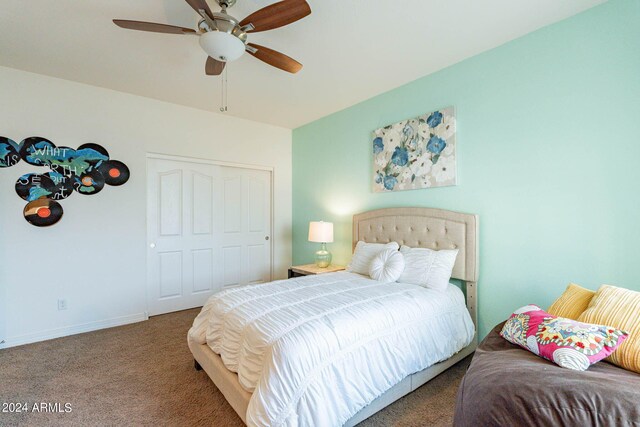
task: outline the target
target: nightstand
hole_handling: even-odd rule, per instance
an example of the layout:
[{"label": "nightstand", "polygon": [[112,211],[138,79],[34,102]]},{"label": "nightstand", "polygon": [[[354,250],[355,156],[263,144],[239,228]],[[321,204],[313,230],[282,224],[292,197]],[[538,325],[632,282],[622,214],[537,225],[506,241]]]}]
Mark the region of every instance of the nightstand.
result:
[{"label": "nightstand", "polygon": [[345,266],[337,265],[331,265],[325,268],[321,268],[313,264],[308,264],[304,265],[294,266],[288,269],[288,278],[301,277],[301,276],[314,275],[326,273],[335,272],[345,270]]}]

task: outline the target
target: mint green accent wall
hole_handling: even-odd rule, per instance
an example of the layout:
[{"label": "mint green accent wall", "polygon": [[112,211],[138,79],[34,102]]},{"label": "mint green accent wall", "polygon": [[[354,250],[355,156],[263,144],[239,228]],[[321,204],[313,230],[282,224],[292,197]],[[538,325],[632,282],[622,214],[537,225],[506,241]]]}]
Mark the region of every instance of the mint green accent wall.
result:
[{"label": "mint green accent wall", "polygon": [[[480,214],[480,270],[479,293],[480,331],[482,336],[519,306],[534,302],[546,308],[571,280],[593,289],[606,282],[640,291],[640,68],[640,0],[612,0],[607,3],[354,106],[294,130],[293,137],[293,237],[294,264],[312,262],[317,245],[306,241],[309,220],[334,221],[336,242],[329,245],[336,263],[347,263],[351,255],[351,220],[354,213],[385,207],[412,206],[433,207]],[[456,106],[458,129],[458,186],[380,194],[372,193],[372,159],[371,132],[376,128],[450,105]]]}]

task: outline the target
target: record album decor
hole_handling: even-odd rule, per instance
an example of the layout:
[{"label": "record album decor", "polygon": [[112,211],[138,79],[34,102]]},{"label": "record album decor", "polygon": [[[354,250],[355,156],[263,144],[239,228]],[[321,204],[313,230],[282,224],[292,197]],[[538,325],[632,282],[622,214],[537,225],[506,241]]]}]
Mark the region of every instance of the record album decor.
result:
[{"label": "record album decor", "polygon": [[40,227],[53,225],[62,218],[63,210],[59,201],[65,199],[75,192],[84,195],[95,195],[106,186],[119,186],[125,184],[130,176],[130,171],[124,163],[111,159],[107,150],[98,144],[90,143],[84,144],[75,149],[63,146],[58,147],[48,139],[40,137],[29,137],[18,143],[11,139],[0,136],[0,168],[6,168],[16,165],[21,160],[30,165],[49,168],[46,173],[28,173],[21,176],[15,183],[15,192],[27,202],[22,214],[30,224]]}]

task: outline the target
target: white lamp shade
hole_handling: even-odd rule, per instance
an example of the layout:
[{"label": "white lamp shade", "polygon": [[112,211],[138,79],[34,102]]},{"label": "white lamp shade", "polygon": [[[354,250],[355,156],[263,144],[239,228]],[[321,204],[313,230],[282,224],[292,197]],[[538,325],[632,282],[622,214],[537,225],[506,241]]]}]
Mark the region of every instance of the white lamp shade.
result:
[{"label": "white lamp shade", "polygon": [[245,51],[245,45],[241,40],[231,34],[219,31],[212,31],[202,34],[200,37],[200,44],[204,51],[211,57],[222,62],[231,62],[241,57]]},{"label": "white lamp shade", "polygon": [[329,243],[333,242],[333,223],[329,222],[317,221],[312,221],[309,225],[309,231],[308,240],[311,242],[325,243]]}]

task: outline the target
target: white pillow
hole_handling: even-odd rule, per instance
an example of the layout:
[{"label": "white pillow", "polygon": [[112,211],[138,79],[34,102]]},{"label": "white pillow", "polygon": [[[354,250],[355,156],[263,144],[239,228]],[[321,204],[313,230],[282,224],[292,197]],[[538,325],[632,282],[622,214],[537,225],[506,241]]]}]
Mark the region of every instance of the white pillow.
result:
[{"label": "white pillow", "polygon": [[426,248],[411,248],[407,246],[402,246],[399,251],[404,255],[405,261],[405,267],[404,271],[397,282],[414,284],[438,290],[445,290],[448,286],[456,259],[458,253],[458,249],[450,250],[442,250],[436,251]]},{"label": "white pillow", "polygon": [[373,258],[369,270],[369,275],[372,279],[386,283],[391,282],[395,282],[401,275],[405,267],[405,262],[403,254],[394,249],[385,249]]},{"label": "white pillow", "polygon": [[399,247],[398,243],[392,242],[386,244],[378,243],[366,243],[362,241],[358,241],[351,262],[346,269],[348,271],[360,274],[368,275],[371,262],[374,257],[385,249],[393,249],[397,251]]}]

